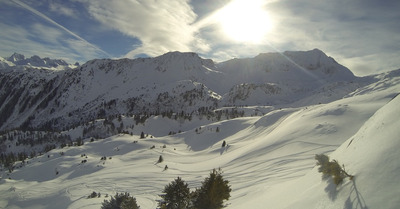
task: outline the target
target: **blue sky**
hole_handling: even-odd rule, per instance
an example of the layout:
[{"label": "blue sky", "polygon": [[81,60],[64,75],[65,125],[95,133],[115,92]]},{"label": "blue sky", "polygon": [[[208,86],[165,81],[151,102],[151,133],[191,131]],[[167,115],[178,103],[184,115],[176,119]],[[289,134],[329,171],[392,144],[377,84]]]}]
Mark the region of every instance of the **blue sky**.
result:
[{"label": "blue sky", "polygon": [[366,75],[400,68],[400,1],[396,0],[314,0],[173,0],[169,1],[161,0],[0,0],[0,56],[7,57],[16,52],[29,56],[38,55],[42,57],[61,58],[72,63],[76,61],[81,62],[96,58],[132,58],[146,56],[154,57],[170,51],[193,51],[205,58],[210,58],[216,61],[222,61],[237,57],[253,57],[260,53],[276,51],[297,51],[318,48],[334,58],[340,63],[351,69],[357,75]]}]

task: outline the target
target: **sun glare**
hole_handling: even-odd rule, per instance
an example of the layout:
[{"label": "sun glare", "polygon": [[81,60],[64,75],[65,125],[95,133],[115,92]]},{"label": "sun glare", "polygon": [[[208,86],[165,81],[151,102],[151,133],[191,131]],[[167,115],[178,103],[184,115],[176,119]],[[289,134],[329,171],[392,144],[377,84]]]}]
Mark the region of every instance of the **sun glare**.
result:
[{"label": "sun glare", "polygon": [[224,32],[229,37],[236,41],[242,42],[246,42],[259,43],[271,29],[271,23],[269,17],[267,13],[263,8],[263,2],[260,0],[235,0],[230,3],[221,9],[218,13],[217,20],[220,24]]}]

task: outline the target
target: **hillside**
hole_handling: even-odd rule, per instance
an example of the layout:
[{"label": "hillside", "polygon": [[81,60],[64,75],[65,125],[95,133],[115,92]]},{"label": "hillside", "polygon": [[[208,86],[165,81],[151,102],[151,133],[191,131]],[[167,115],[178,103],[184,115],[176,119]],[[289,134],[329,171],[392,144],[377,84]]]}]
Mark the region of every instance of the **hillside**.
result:
[{"label": "hillside", "polygon": [[[348,69],[339,64],[318,49],[306,52],[293,52],[262,54],[254,58],[233,60],[217,64],[210,60],[201,58],[194,53],[171,52],[155,58],[149,58],[112,60],[108,59],[92,60],[76,68],[70,68],[66,66],[64,70],[55,70],[51,68],[40,68],[40,64],[48,62],[35,59],[39,66],[25,65],[18,65],[21,61],[28,62],[23,55],[14,55],[7,60],[14,61],[14,66],[10,66],[4,61],[0,70],[1,89],[0,94],[0,131],[16,129],[57,131],[69,129],[97,119],[118,115],[155,115],[168,112],[191,114],[206,114],[205,109],[213,110],[226,106],[261,105],[290,106],[296,101],[307,99],[308,104],[326,103],[338,99],[355,90],[360,84],[354,82],[356,78]],[[334,96],[329,91],[335,91]]]},{"label": "hillside", "polygon": [[[399,123],[397,119],[399,116],[400,99],[397,95],[376,112],[363,123],[358,124],[362,125],[354,135],[339,136],[335,139],[328,139],[339,142],[343,142],[338,147],[334,146],[332,150],[322,151],[312,150],[312,146],[305,146],[315,154],[324,153],[330,153],[331,159],[337,160],[341,165],[343,164],[348,172],[355,176],[353,180],[346,179],[341,185],[337,186],[330,179],[326,180],[322,179],[322,174],[317,172],[317,167],[311,168],[304,175],[300,175],[292,181],[286,181],[275,185],[264,187],[246,199],[246,204],[238,203],[237,208],[245,207],[258,208],[348,208],[354,209],[377,208],[398,208],[400,204],[397,197],[400,185],[395,180],[398,176],[400,164],[396,162],[399,156],[397,150],[399,149],[398,130]],[[320,145],[329,148],[326,136],[319,138],[318,142],[312,145]],[[361,102],[357,109],[365,111],[365,107],[372,104],[367,102]],[[301,164],[293,159],[288,161],[296,165],[291,168],[298,170]],[[375,94],[369,94],[356,97],[377,98]],[[290,196],[290,201],[286,198]],[[344,122],[347,120],[340,120]]]},{"label": "hillside", "polygon": [[[225,179],[229,180],[232,187],[231,198],[226,203],[228,208],[340,208],[353,209],[398,208],[400,204],[396,197],[400,195],[400,185],[396,181],[400,169],[398,149],[400,88],[400,70],[361,78],[357,78],[318,50],[306,52],[288,52],[282,53],[314,75],[326,80],[300,84],[310,78],[300,72],[298,84],[303,89],[288,86],[292,81],[285,81],[283,72],[296,73],[298,69],[278,62],[277,54],[262,54],[253,59],[234,60],[216,64],[209,60],[205,60],[192,53],[169,53],[160,57],[134,60],[93,60],[74,70],[54,71],[27,68],[22,71],[32,76],[29,80],[15,78],[15,83],[32,82],[34,78],[45,77],[36,81],[46,83],[51,80],[54,88],[46,93],[63,92],[60,97],[55,96],[61,107],[51,106],[39,107],[47,97],[37,97],[42,102],[36,102],[31,98],[22,113],[14,112],[13,116],[18,122],[18,115],[29,115],[27,110],[42,117],[31,121],[45,121],[46,112],[51,107],[56,108],[52,114],[62,116],[71,113],[71,117],[96,113],[98,101],[114,98],[116,102],[100,103],[106,111],[104,115],[97,115],[87,122],[67,120],[75,127],[61,131],[16,130],[5,132],[2,136],[1,153],[35,151],[37,155],[15,163],[12,172],[3,166],[0,172],[0,208],[100,208],[103,201],[118,192],[128,192],[136,198],[141,208],[156,208],[162,189],[179,175],[192,189],[201,186],[201,182],[213,168],[221,168]],[[130,99],[135,93],[128,94],[122,93],[136,88],[135,83],[149,87],[149,91],[138,89],[143,97],[149,99],[160,91],[170,90],[165,99],[172,95],[180,95],[194,86],[201,91],[191,91],[193,95],[192,105],[183,102],[178,97],[168,100],[175,111],[156,114],[124,114],[123,98]],[[336,188],[331,182],[322,179],[315,166],[314,155],[324,153],[344,164],[348,172],[355,176],[353,182],[347,179]],[[235,68],[228,68],[229,62],[240,62],[242,66],[255,65],[251,68],[262,76],[262,67],[274,62],[278,67],[269,70],[277,80],[273,84],[266,75],[264,80],[250,82],[243,78],[243,84],[237,84]],[[214,80],[207,79],[209,74],[216,76],[230,76],[233,88],[229,90],[213,87]],[[252,105],[222,106],[232,101],[233,91],[248,96],[234,101],[247,102]],[[286,93],[269,97],[276,87],[286,86]],[[182,110],[179,105],[199,110],[191,115]],[[42,144],[22,145],[23,140],[32,141],[42,140]],[[153,84],[138,77],[155,76]],[[102,195],[98,198],[86,198],[94,191]],[[217,105],[206,109],[203,105],[209,105],[207,97]],[[46,153],[42,151],[48,145],[58,145]],[[188,63],[196,63],[199,68],[188,68]],[[188,73],[171,76],[168,71]],[[157,66],[175,65],[157,71]],[[156,76],[165,70],[165,80]],[[196,80],[185,80],[188,74],[193,75]],[[156,163],[160,155],[165,159],[162,163]],[[333,71],[326,62],[338,67]],[[79,88],[88,94],[77,94]],[[259,100],[262,95],[272,100]],[[144,73],[138,69],[154,69]],[[270,105],[255,105],[270,101]],[[145,133],[146,138],[140,138],[141,131]],[[160,108],[167,100],[159,101]],[[153,67],[133,68],[137,65]],[[116,116],[110,117],[107,112],[112,112]],[[37,92],[44,89],[38,85]],[[228,146],[221,147],[224,140]],[[271,59],[266,62],[257,60]],[[17,108],[23,106],[17,102]]]}]

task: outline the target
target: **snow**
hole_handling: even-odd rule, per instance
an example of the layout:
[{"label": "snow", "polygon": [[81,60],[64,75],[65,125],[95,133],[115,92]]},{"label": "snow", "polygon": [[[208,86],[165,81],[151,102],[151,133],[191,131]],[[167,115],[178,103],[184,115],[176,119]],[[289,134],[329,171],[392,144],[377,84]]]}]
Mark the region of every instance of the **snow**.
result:
[{"label": "snow", "polygon": [[[397,78],[387,79],[384,86],[380,83],[371,84],[344,98],[329,103],[290,108],[256,107],[245,107],[247,116],[250,112],[263,111],[265,115],[224,120],[218,122],[195,118],[191,121],[182,123],[158,116],[149,118],[144,125],[138,125],[133,136],[121,134],[91,142],[86,138],[84,146],[56,149],[32,159],[26,164],[10,173],[2,170],[0,182],[0,206],[4,208],[99,208],[107,193],[110,197],[117,192],[128,192],[136,198],[141,208],[156,208],[159,195],[164,187],[179,175],[193,189],[200,186],[202,181],[213,168],[221,168],[225,179],[229,180],[232,187],[231,199],[227,203],[229,208],[358,208],[398,208],[400,204],[399,196],[400,186],[397,180],[400,172],[398,131],[400,112],[400,97],[395,97],[400,89]],[[348,172],[356,177],[351,181],[346,179],[343,184],[336,187],[333,183],[322,179],[315,166],[314,154],[326,153],[343,164]],[[93,191],[102,193],[100,198],[86,199]],[[146,138],[141,140],[138,133],[143,130],[150,135]],[[173,135],[166,135],[169,130],[184,132]],[[160,154],[165,160],[161,163],[156,163]],[[128,124],[129,118],[122,118],[124,124]],[[227,147],[221,147],[223,141],[227,142]],[[108,160],[100,160],[105,155]],[[165,164],[170,168],[164,171]]]},{"label": "snow", "polygon": [[[397,118],[399,117],[400,97],[396,97],[393,101],[391,101],[376,112],[359,130],[356,134],[347,140],[330,155],[331,159],[335,159],[345,166],[348,173],[356,177],[351,181],[347,179],[343,184],[336,187],[332,182],[321,179],[321,175],[315,167],[304,176],[292,182],[285,184],[283,188],[271,189],[274,191],[278,189],[279,193],[271,193],[272,195],[264,197],[265,206],[272,206],[276,208],[375,208],[398,208],[400,204],[398,197],[399,185],[397,181],[400,170],[399,164],[397,161],[400,157],[398,152],[399,146],[398,136],[399,132],[398,128],[400,124]],[[285,194],[291,197],[291,201],[285,201],[274,194]]]},{"label": "snow", "polygon": [[14,54],[7,58],[6,60],[14,64],[14,65],[23,66],[27,66],[36,68],[61,69],[65,69],[65,67],[74,67],[74,65],[70,65],[66,62],[64,60],[58,59],[51,59],[47,57],[43,59],[36,55],[35,55],[30,58],[25,58],[25,56],[21,54],[15,53]]},{"label": "snow", "polygon": [[11,66],[15,66],[15,64],[1,57],[0,58],[0,70],[2,70],[10,67]]},{"label": "snow", "polygon": [[[28,104],[31,99],[35,102],[46,101],[46,109],[40,109],[36,103],[27,105],[23,108],[18,104],[0,126],[0,130],[8,130],[17,128],[30,117],[31,126],[36,128],[42,126],[50,120],[56,121],[54,128],[62,130],[79,122],[88,122],[103,109],[105,103],[118,102],[112,110],[106,112],[106,116],[121,114],[138,114],[138,110],[144,110],[148,112],[163,111],[183,111],[190,113],[201,107],[209,107],[213,109],[224,106],[255,105],[267,105],[295,107],[321,103],[327,103],[341,98],[359,87],[357,81],[351,84],[356,79],[349,69],[342,66],[319,50],[314,50],[306,52],[293,52],[261,54],[257,57],[245,59],[236,59],[221,63],[215,63],[211,60],[201,58],[195,53],[170,52],[155,58],[123,59],[118,60],[104,59],[92,60],[74,69],[64,65],[62,60],[42,59],[37,56],[25,59],[23,55],[15,54],[8,59],[18,64],[17,66],[7,67],[1,71],[6,86],[15,86],[15,88],[5,88],[0,90],[0,94],[7,96],[7,92],[17,89],[21,91],[25,102],[20,103]],[[42,80],[55,88],[51,98],[44,100],[50,92],[46,92],[45,85],[36,86],[37,80]],[[60,69],[51,66],[43,67],[43,63],[60,63]],[[11,84],[15,77],[19,79]],[[28,62],[32,65],[23,65]],[[136,112],[132,111],[134,105]]]},{"label": "snow", "polygon": [[[229,180],[232,187],[231,199],[227,202],[227,208],[334,208],[357,209],[400,208],[400,185],[397,180],[400,174],[399,147],[400,86],[400,70],[361,78],[355,78],[348,69],[342,66],[319,50],[262,54],[252,59],[236,59],[216,64],[193,53],[171,52],[156,58],[111,60],[93,60],[72,71],[41,70],[17,66],[5,59],[0,59],[2,73],[29,73],[29,79],[18,80],[22,87],[39,82],[41,78],[45,80],[58,79],[53,86],[60,86],[60,103],[66,107],[50,114],[64,117],[78,108],[84,109],[81,113],[95,113],[99,105],[103,106],[112,99],[121,100],[143,95],[143,104],[156,99],[160,93],[168,92],[172,96],[182,95],[194,89],[206,93],[221,103],[234,103],[242,107],[221,106],[214,111],[228,111],[234,108],[245,115],[235,119],[223,117],[218,121],[195,115],[189,120],[180,119],[176,120],[160,116],[151,116],[142,124],[135,124],[134,118],[124,115],[120,119],[126,127],[136,125],[128,130],[132,134],[120,134],[91,141],[88,137],[83,145],[55,149],[40,156],[16,164],[16,168],[11,174],[6,170],[0,170],[0,208],[35,208],[39,209],[58,208],[100,208],[103,201],[118,192],[128,192],[136,198],[141,208],[156,208],[159,195],[164,187],[179,175],[194,191],[213,168],[222,168],[224,179]],[[314,155],[324,153],[345,166],[347,172],[355,176],[353,180],[345,179],[342,185],[336,186],[330,181],[323,180],[315,164]],[[170,109],[188,108],[188,102],[170,96]],[[74,138],[80,137],[85,125],[65,132]],[[38,110],[30,109],[18,115],[12,115],[9,119],[17,121]],[[191,109],[208,106],[208,100],[194,100]],[[29,88],[29,94],[38,95],[40,87]],[[121,114],[123,107],[117,105],[111,114]],[[102,194],[100,198],[86,198],[94,191]],[[5,142],[6,147],[19,151],[13,142]],[[15,54],[13,61],[26,60],[23,56]],[[105,119],[98,119],[89,123],[102,124]],[[142,131],[149,136],[141,140],[140,135]],[[156,163],[160,155],[165,159],[162,163]],[[224,140],[227,144],[225,148],[221,146]]]}]

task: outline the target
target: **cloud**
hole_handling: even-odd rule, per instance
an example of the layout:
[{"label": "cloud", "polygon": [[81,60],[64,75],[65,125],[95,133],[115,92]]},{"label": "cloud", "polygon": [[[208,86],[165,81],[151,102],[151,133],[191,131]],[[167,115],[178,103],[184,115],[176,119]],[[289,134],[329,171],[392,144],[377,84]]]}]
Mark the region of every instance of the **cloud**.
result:
[{"label": "cloud", "polygon": [[360,76],[365,76],[367,75],[376,74],[390,70],[400,69],[400,65],[398,61],[399,53],[383,52],[380,53],[376,53],[367,55],[356,56],[352,57],[343,57],[339,55],[335,55],[335,59],[339,61],[339,63],[347,67],[352,70],[355,75]]},{"label": "cloud", "polygon": [[58,2],[51,1],[50,3],[49,1],[49,10],[52,12],[59,13],[57,14],[63,15],[69,17],[75,18],[79,16],[78,15],[76,11],[74,9],[66,7],[66,6]]},{"label": "cloud", "polygon": [[400,51],[400,36],[396,35],[400,32],[400,13],[397,12],[400,7],[400,1],[389,0],[384,3],[374,0],[368,0],[362,1],[358,0],[350,1],[343,0],[331,1],[324,0],[311,3],[307,0],[265,0],[264,8],[268,13],[274,25],[272,30],[264,36],[264,43],[256,45],[244,44],[232,42],[222,35],[221,30],[213,19],[218,10],[201,18],[194,25],[200,28],[200,36],[209,42],[208,57],[221,61],[235,57],[252,57],[262,52],[296,50],[308,50],[319,48],[342,64],[348,67],[357,75],[364,75],[376,72],[395,69],[400,67],[397,56]]},{"label": "cloud", "polygon": [[10,53],[15,52],[21,53],[27,56],[37,55],[41,57],[49,57],[63,59],[70,63],[77,61],[84,61],[102,56],[102,54],[97,50],[89,45],[85,42],[63,33],[62,34],[58,28],[37,23],[27,27],[24,27],[0,23],[0,38],[1,36],[0,43],[2,53],[0,56],[7,57],[12,54],[5,54],[6,52]]},{"label": "cloud", "polygon": [[28,33],[28,38],[29,36],[31,40],[34,39],[38,40],[45,43],[58,45],[62,40],[64,37],[62,31],[61,31],[57,28],[45,26],[45,25],[37,23],[36,23],[29,27],[31,28],[30,33]]},{"label": "cloud", "polygon": [[373,0],[359,1],[361,0],[349,1],[342,0],[332,1],[321,1],[310,3],[306,0],[298,0],[294,1],[286,0],[279,0],[268,5],[267,9],[273,12],[273,20],[276,21],[276,29],[270,34],[269,43],[279,50],[306,50],[314,48],[319,48],[334,58],[340,63],[342,63],[359,75],[364,75],[375,70],[387,69],[394,67],[393,63],[396,62],[392,54],[399,53],[400,49],[400,36],[393,36],[400,31],[400,13],[397,12],[400,7],[400,1],[389,0],[384,2]]},{"label": "cloud", "polygon": [[[345,65],[359,75],[364,75],[374,70],[393,69],[398,62],[393,54],[398,54],[400,47],[400,36],[393,36],[400,31],[399,21],[400,13],[396,12],[400,3],[390,0],[382,4],[374,0],[358,1],[360,0],[350,1],[341,0],[335,1],[320,1],[310,4],[308,0],[266,0],[264,6],[272,20],[274,28],[266,35],[263,44],[238,43],[226,38],[215,16],[222,7],[231,1],[219,0],[220,7],[213,7],[213,11],[205,13],[207,4],[203,4],[196,1],[189,2],[199,8],[193,9],[187,0],[180,0],[171,2],[159,1],[108,1],[104,0],[96,1],[80,0],[86,3],[89,13],[102,24],[129,36],[138,38],[143,44],[128,53],[126,57],[134,57],[139,54],[147,54],[151,56],[159,55],[168,51],[195,51],[208,58],[221,61],[235,57],[250,57],[267,51],[306,50],[318,48]],[[203,16],[199,17],[193,11],[199,11]],[[365,67],[362,63],[368,63]],[[393,11],[388,13],[384,11]]]},{"label": "cloud", "polygon": [[[377,70],[388,70],[400,68],[398,58],[400,50],[400,12],[400,1],[394,0],[379,1],[375,0],[357,0],[351,1],[343,0],[331,1],[325,0],[313,2],[306,0],[265,0],[264,8],[268,13],[275,27],[266,34],[261,44],[239,43],[227,37],[215,15],[225,6],[234,0],[176,0],[172,1],[152,0],[129,0],[125,1],[115,0],[71,0],[67,1],[57,0],[45,0],[37,1],[19,0],[1,1],[4,16],[0,17],[0,43],[3,51],[31,52],[40,56],[66,57],[80,61],[103,57],[111,57],[109,53],[119,56],[133,58],[139,55],[157,56],[169,51],[194,51],[206,58],[222,61],[236,57],[252,57],[264,52],[275,51],[320,49],[351,69],[356,75],[364,75]],[[39,18],[22,19],[14,18],[15,14],[20,13],[22,8]],[[50,11],[41,13],[47,9]]]},{"label": "cloud", "polygon": [[90,43],[78,35],[61,25],[56,22],[55,21],[39,11],[28,5],[18,0],[11,0],[11,1],[25,9],[31,12],[47,21],[57,27],[61,29],[65,32],[82,42],[86,42],[86,45],[105,55],[110,56],[108,53],[102,50],[98,47]]},{"label": "cloud", "polygon": [[191,24],[196,20],[196,16],[187,0],[163,1],[147,0],[149,1],[130,1],[108,0],[91,1],[87,0],[79,0],[86,5],[89,12],[94,18],[103,24],[128,36],[138,38],[142,44],[138,47],[129,52],[126,56],[133,57],[138,54],[146,54],[151,56],[155,56],[170,51],[193,51],[193,49],[207,50],[207,46],[202,41],[195,38],[196,34],[196,30]]},{"label": "cloud", "polygon": [[65,42],[68,47],[67,51],[73,52],[71,54],[71,59],[74,60],[86,61],[90,59],[100,58],[102,55],[103,54],[99,54],[99,51],[89,45],[88,46],[88,42],[83,41],[70,38],[69,39],[65,39]]}]

